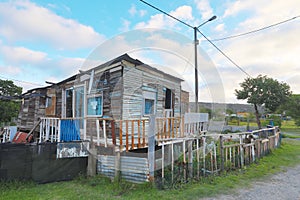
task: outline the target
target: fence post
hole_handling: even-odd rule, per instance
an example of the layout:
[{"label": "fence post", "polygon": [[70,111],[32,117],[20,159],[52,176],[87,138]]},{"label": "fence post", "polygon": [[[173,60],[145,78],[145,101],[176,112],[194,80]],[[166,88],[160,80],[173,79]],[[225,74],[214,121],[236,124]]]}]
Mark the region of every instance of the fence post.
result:
[{"label": "fence post", "polygon": [[204,136],[202,137],[203,143],[203,171],[204,169],[203,173],[205,176],[206,172],[206,150],[205,152],[206,148],[206,137]]},{"label": "fence post", "polygon": [[193,140],[189,139],[191,140],[188,140],[188,168],[189,172],[188,175],[189,173],[189,178],[192,178],[193,176]]},{"label": "fence post", "polygon": [[95,176],[96,174],[96,169],[97,163],[96,165],[97,159],[96,157],[97,153],[97,149],[96,149],[94,144],[92,140],[90,140],[89,146],[90,146],[88,158],[87,173],[88,176]]},{"label": "fence post", "polygon": [[96,120],[96,126],[97,140],[97,145],[100,145],[100,129],[99,122],[100,124],[98,117]]},{"label": "fence post", "polygon": [[150,115],[149,121],[148,134],[148,154],[149,170],[150,174],[149,175],[149,181],[154,182],[154,178],[155,162],[155,115]]},{"label": "fence post", "polygon": [[107,148],[107,139],[106,126],[106,120],[104,120],[102,121],[103,125],[103,134],[104,138],[105,148]]},{"label": "fence post", "polygon": [[120,172],[121,166],[121,161],[120,150],[120,146],[114,145],[115,159],[115,181],[116,179],[118,183],[120,182],[121,178],[121,170]]},{"label": "fence post", "polygon": [[224,171],[224,149],[223,144],[224,146],[223,141],[223,137],[221,134],[220,139],[220,170],[221,172]]},{"label": "fence post", "polygon": [[116,145],[116,141],[115,126],[115,121],[113,120],[111,120],[111,124],[112,138],[113,145]]},{"label": "fence post", "polygon": [[244,164],[244,156],[243,141],[243,137],[242,136],[244,135],[240,135],[240,154],[241,164],[241,168],[243,168]]}]

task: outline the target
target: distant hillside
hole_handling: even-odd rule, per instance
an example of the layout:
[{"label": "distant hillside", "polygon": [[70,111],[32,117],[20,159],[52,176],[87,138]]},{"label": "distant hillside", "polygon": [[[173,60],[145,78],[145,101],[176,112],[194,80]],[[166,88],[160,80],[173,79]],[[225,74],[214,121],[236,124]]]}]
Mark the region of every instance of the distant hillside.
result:
[{"label": "distant hillside", "polygon": [[[198,105],[205,108],[212,109],[214,108],[216,110],[221,109],[225,107],[225,109],[229,109],[233,111],[234,113],[239,112],[250,112],[255,113],[254,106],[250,104],[243,104],[223,103],[215,103],[203,102],[199,102]],[[191,102],[189,103],[190,107],[190,111],[192,112],[195,111],[195,102]],[[259,111],[260,113],[264,113],[264,107],[259,107]]]}]

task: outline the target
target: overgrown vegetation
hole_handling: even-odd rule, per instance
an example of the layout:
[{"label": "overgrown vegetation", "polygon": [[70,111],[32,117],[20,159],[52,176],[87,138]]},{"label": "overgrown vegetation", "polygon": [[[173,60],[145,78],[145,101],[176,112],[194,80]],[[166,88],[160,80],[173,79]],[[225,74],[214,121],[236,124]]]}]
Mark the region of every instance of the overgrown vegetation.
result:
[{"label": "overgrown vegetation", "polygon": [[[220,176],[212,176],[202,179],[198,182],[190,182],[177,189],[159,190],[153,187],[151,183],[139,184],[130,183],[123,181],[119,183],[111,181],[110,179],[100,176],[86,178],[82,176],[72,181],[44,184],[40,185],[30,182],[4,182],[0,183],[0,187],[1,199],[86,199],[146,199],[197,199],[204,197],[214,196],[223,193],[231,193],[230,189],[241,187],[246,187],[254,180],[259,179],[263,179],[273,173],[285,170],[285,167],[300,164],[299,154],[300,148],[300,140],[284,139],[282,145],[279,149],[274,150],[270,155],[263,158],[257,163],[240,170],[225,173]],[[300,136],[299,131],[297,136]]]},{"label": "overgrown vegetation", "polygon": [[14,101],[13,98],[19,95],[21,95],[22,91],[22,88],[17,86],[12,82],[14,81],[6,80],[1,80],[0,78],[0,114],[1,112],[0,119],[0,127],[2,123],[6,123],[4,124],[11,123],[8,125],[16,125],[11,121],[18,116],[18,113],[20,109],[20,102]]}]

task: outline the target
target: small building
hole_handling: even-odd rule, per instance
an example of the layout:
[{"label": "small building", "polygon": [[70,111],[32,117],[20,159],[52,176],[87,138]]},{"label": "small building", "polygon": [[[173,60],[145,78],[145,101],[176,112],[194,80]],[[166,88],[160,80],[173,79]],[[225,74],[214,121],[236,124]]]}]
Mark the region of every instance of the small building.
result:
[{"label": "small building", "polygon": [[130,55],[124,54],[110,61],[85,71],[81,71],[77,74],[62,81],[46,87],[33,89],[23,94],[23,101],[18,120],[18,129],[29,132],[41,117],[49,117],[65,119],[87,119],[80,122],[80,127],[81,131],[86,131],[93,123],[91,119],[99,118],[119,120],[142,119],[154,114],[158,117],[179,117],[187,111],[189,101],[187,92],[183,92],[181,88],[182,79],[166,73],[129,56]]}]

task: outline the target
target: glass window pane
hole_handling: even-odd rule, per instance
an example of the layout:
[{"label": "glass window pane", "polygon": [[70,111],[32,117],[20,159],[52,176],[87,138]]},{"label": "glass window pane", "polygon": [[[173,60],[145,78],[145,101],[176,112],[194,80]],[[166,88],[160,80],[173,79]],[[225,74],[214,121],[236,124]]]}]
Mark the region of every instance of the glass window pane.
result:
[{"label": "glass window pane", "polygon": [[154,100],[149,99],[145,99],[145,114],[147,115],[155,113],[153,112],[154,110]]},{"label": "glass window pane", "polygon": [[73,117],[73,89],[67,89],[66,92],[66,117]]},{"label": "glass window pane", "polygon": [[88,98],[88,109],[87,114],[90,115],[95,115],[99,116],[100,115],[101,117],[102,113],[102,96],[98,96],[100,97],[94,97]]}]

